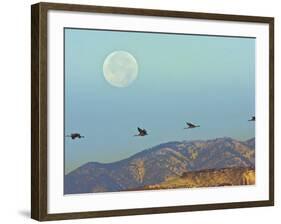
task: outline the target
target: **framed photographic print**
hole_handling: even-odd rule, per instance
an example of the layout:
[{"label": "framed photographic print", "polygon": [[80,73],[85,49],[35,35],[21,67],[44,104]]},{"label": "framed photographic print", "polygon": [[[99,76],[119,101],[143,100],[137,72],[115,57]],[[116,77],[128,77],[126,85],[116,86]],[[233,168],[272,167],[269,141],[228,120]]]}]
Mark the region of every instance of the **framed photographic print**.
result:
[{"label": "framed photographic print", "polygon": [[42,221],[49,220],[130,215],[265,206],[272,206],[274,202],[274,18],[145,9],[47,3],[32,4],[32,85],[32,218]]}]

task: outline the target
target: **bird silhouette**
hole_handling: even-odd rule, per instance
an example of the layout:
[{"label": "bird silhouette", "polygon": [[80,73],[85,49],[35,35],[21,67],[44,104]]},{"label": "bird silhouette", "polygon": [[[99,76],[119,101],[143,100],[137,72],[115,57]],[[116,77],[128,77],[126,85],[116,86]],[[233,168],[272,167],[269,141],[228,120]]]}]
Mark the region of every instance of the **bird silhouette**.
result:
[{"label": "bird silhouette", "polygon": [[144,136],[148,135],[147,131],[144,129],[142,129],[138,127],[137,129],[139,133],[139,134],[133,136]]},{"label": "bird silhouette", "polygon": [[66,135],[66,137],[70,137],[72,140],[76,140],[74,139],[78,138],[81,139],[79,138],[83,138],[85,137],[80,135],[82,134],[76,133],[71,133],[70,135]]},{"label": "bird silhouette", "polygon": [[188,129],[200,127],[200,125],[196,125],[189,122],[186,122],[186,123],[188,127],[183,128],[186,129]]},{"label": "bird silhouette", "polygon": [[247,121],[255,121],[255,116],[251,116],[253,117],[249,120]]}]

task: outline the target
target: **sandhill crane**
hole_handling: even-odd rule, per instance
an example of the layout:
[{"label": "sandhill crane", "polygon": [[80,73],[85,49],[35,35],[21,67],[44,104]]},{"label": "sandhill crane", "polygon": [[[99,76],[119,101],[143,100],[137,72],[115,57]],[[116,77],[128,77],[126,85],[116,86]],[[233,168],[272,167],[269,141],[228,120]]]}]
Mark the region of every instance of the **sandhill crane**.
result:
[{"label": "sandhill crane", "polygon": [[148,135],[146,130],[144,129],[142,129],[138,127],[137,129],[138,129],[139,134],[133,136],[144,136]]},{"label": "sandhill crane", "polygon": [[186,123],[188,127],[183,128],[186,129],[187,129],[200,127],[200,125],[197,125],[187,122]]},{"label": "sandhill crane", "polygon": [[253,117],[249,120],[247,121],[255,121],[255,116],[251,116]]},{"label": "sandhill crane", "polygon": [[82,136],[78,133],[71,133],[70,135],[66,135],[66,137],[70,137],[73,141],[74,140],[77,138],[80,138],[78,139],[83,138],[85,137],[83,136]]}]

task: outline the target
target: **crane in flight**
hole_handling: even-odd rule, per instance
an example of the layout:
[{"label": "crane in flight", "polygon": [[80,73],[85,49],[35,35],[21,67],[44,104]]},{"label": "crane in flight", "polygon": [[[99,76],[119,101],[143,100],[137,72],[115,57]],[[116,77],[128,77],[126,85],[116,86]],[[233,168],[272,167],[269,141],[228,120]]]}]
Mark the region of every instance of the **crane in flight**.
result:
[{"label": "crane in flight", "polygon": [[188,129],[200,127],[200,125],[196,125],[192,123],[188,122],[186,122],[187,125],[188,126],[183,129]]},{"label": "crane in flight", "polygon": [[83,138],[85,137],[78,133],[71,133],[70,135],[66,135],[66,137],[70,137],[72,140],[76,140],[74,139],[78,138],[81,139],[79,138]]},{"label": "crane in flight", "polygon": [[138,129],[139,134],[133,135],[136,136],[143,136],[141,137],[148,135],[147,131],[144,129],[142,129],[138,127],[137,129]]}]

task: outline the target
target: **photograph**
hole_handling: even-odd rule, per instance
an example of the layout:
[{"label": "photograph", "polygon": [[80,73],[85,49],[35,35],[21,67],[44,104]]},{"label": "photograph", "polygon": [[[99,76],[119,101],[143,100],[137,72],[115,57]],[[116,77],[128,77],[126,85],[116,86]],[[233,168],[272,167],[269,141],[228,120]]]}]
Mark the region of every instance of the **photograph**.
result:
[{"label": "photograph", "polygon": [[245,187],[256,184],[255,161],[255,110],[256,38],[249,36],[228,36],[181,33],[96,29],[64,27],[63,35],[64,53],[64,132],[62,137],[64,144],[64,195],[72,194],[97,193],[175,189],[206,188],[238,186]]}]

